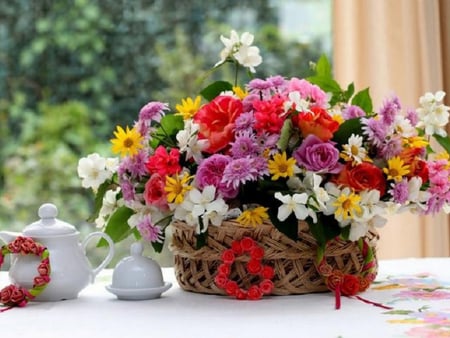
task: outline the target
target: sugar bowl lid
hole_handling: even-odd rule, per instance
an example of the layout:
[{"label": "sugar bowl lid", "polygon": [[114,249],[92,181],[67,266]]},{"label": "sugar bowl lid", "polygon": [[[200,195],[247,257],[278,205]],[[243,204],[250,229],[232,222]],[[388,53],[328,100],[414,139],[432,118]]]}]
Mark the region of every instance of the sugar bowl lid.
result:
[{"label": "sugar bowl lid", "polygon": [[48,237],[53,236],[67,235],[77,233],[76,228],[72,225],[56,218],[58,214],[58,209],[54,204],[50,203],[46,203],[41,205],[38,211],[38,215],[41,219],[25,227],[23,231],[23,235],[33,237],[40,237],[44,236]]}]

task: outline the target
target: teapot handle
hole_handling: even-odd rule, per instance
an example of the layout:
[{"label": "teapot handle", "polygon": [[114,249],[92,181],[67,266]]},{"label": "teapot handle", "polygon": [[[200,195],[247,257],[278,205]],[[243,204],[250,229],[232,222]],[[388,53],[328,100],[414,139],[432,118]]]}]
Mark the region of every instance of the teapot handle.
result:
[{"label": "teapot handle", "polygon": [[109,264],[114,256],[114,243],[110,237],[110,236],[102,232],[94,232],[92,233],[91,233],[85,238],[81,244],[81,246],[84,252],[86,252],[86,247],[87,245],[90,241],[91,240],[96,237],[101,237],[105,239],[107,241],[109,249],[108,253],[104,260],[96,268],[92,269],[92,275],[91,282],[94,282],[95,278],[99,272]]}]

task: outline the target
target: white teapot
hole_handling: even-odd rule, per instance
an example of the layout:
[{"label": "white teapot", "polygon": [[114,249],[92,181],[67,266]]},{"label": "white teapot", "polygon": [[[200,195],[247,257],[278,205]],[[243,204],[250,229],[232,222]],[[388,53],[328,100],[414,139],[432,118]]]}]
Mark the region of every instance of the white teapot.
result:
[{"label": "white teapot", "polygon": [[[0,231],[0,239],[7,243],[11,242],[18,236],[30,237],[49,249],[51,272],[51,280],[43,292],[34,299],[37,301],[56,301],[77,298],[80,291],[93,282],[96,276],[112,259],[114,255],[114,244],[110,237],[104,233],[100,232],[90,233],[80,244],[79,233],[75,227],[56,218],[58,211],[55,205],[46,202],[39,209],[38,214],[41,219],[27,226],[22,233],[17,233],[5,231]],[[17,284],[28,289],[33,288],[33,279],[37,273],[37,268],[40,262],[40,258],[33,255],[22,256],[15,254],[12,256],[9,276],[12,283]],[[86,256],[86,247],[89,241],[96,237],[102,237],[107,241],[109,248],[108,254],[99,266],[93,269]]]}]

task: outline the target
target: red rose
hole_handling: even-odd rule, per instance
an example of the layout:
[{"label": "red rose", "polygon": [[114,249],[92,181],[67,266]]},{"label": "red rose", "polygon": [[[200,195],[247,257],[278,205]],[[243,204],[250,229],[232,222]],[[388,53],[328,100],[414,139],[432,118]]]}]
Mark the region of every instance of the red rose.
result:
[{"label": "red rose", "polygon": [[262,266],[260,261],[255,259],[250,259],[246,266],[247,266],[247,271],[251,274],[258,274],[261,270]]},{"label": "red rose", "polygon": [[246,252],[250,252],[251,250],[255,245],[255,244],[254,240],[250,237],[245,237],[241,239],[241,244],[242,250]]},{"label": "red rose", "polygon": [[422,180],[422,184],[427,182],[429,178],[429,172],[427,162],[421,159],[416,158],[415,160],[410,163],[410,172],[408,175],[409,178],[416,176],[416,177],[420,177]]},{"label": "red rose", "polygon": [[351,275],[346,275],[344,276],[341,287],[341,291],[343,295],[350,296],[357,294],[359,292],[360,288],[358,277]]},{"label": "red rose", "polygon": [[264,265],[262,268],[261,274],[262,278],[266,279],[270,279],[269,280],[273,278],[275,273],[274,274],[274,269],[270,266]]},{"label": "red rose", "polygon": [[227,284],[228,278],[226,274],[220,273],[218,274],[217,274],[214,280],[217,287],[224,289]]},{"label": "red rose", "polygon": [[254,246],[256,247],[252,248],[250,254],[253,259],[261,260],[264,256],[264,252],[265,253],[263,248],[259,246]]},{"label": "red rose", "polygon": [[351,163],[347,164],[344,168],[332,181],[339,185],[341,184],[353,188],[357,192],[365,190],[370,190],[377,189],[380,193],[380,197],[383,196],[386,190],[386,180],[383,173],[381,169],[371,163],[363,162],[352,167]]},{"label": "red rose", "polygon": [[163,209],[168,209],[167,194],[165,188],[165,178],[159,174],[153,174],[147,182],[146,181],[144,192],[144,199],[147,205],[153,205]]},{"label": "red rose", "polygon": [[37,269],[40,275],[43,276],[47,276],[50,274],[50,270],[49,259],[47,258],[40,263]]},{"label": "red rose", "polygon": [[274,285],[272,281],[268,279],[264,279],[260,284],[259,286],[263,294],[270,294],[272,291],[274,287]]},{"label": "red rose", "polygon": [[344,276],[342,272],[338,270],[335,270],[327,277],[326,282],[327,286],[330,290],[334,290],[342,284]]},{"label": "red rose", "polygon": [[277,134],[281,131],[285,118],[283,117],[284,113],[284,99],[279,96],[275,96],[268,100],[257,100],[253,101],[255,124],[255,129],[262,132],[267,132],[271,134]]},{"label": "red rose", "polygon": [[226,263],[219,265],[218,270],[218,271],[220,274],[224,274],[228,276],[230,274],[231,270],[231,268],[229,264],[224,264]]},{"label": "red rose", "polygon": [[248,289],[247,294],[247,298],[251,300],[257,300],[261,298],[263,294],[262,290],[257,286],[255,285],[253,285]]},{"label": "red rose", "polygon": [[362,292],[368,289],[370,285],[370,281],[367,279],[361,276],[358,276],[359,286],[359,292]]},{"label": "red rose", "polygon": [[44,275],[42,276],[38,276],[34,278],[33,283],[33,287],[37,287],[45,285],[49,283],[50,281],[50,277],[48,275]]},{"label": "red rose", "polygon": [[237,290],[239,290],[239,288],[238,284],[234,281],[228,280],[225,286],[225,290],[228,295],[236,295]]},{"label": "red rose", "polygon": [[238,255],[242,254],[243,251],[241,245],[240,241],[234,240],[231,245],[231,247],[233,251],[236,255]]},{"label": "red rose", "polygon": [[222,252],[222,256],[221,257],[223,262],[227,264],[232,264],[234,262],[235,258],[235,257],[234,253],[232,249],[227,249]]},{"label": "red rose", "polygon": [[310,112],[302,112],[292,117],[293,124],[299,128],[303,137],[313,134],[325,142],[330,140],[339,127],[339,123],[333,119],[329,113],[324,109],[316,107],[312,107]]},{"label": "red rose", "polygon": [[194,117],[194,121],[200,125],[199,137],[209,141],[209,145],[204,151],[208,153],[215,153],[226,148],[231,142],[234,136],[234,131],[235,121],[239,115],[243,112],[243,105],[241,101],[230,96],[219,96],[199,109]]},{"label": "red rose", "polygon": [[243,300],[247,298],[247,292],[244,290],[239,288],[235,290],[235,295],[238,300]]}]

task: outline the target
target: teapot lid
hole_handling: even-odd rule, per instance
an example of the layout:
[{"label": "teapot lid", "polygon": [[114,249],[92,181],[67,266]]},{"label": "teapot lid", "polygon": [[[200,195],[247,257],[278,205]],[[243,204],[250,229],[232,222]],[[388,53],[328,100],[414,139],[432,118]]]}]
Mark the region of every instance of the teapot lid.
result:
[{"label": "teapot lid", "polygon": [[58,214],[58,208],[53,204],[49,203],[45,203],[39,208],[38,213],[40,220],[30,224],[23,230],[23,235],[32,237],[35,236],[54,236],[72,234],[78,232],[74,226],[60,220],[56,218]]}]

